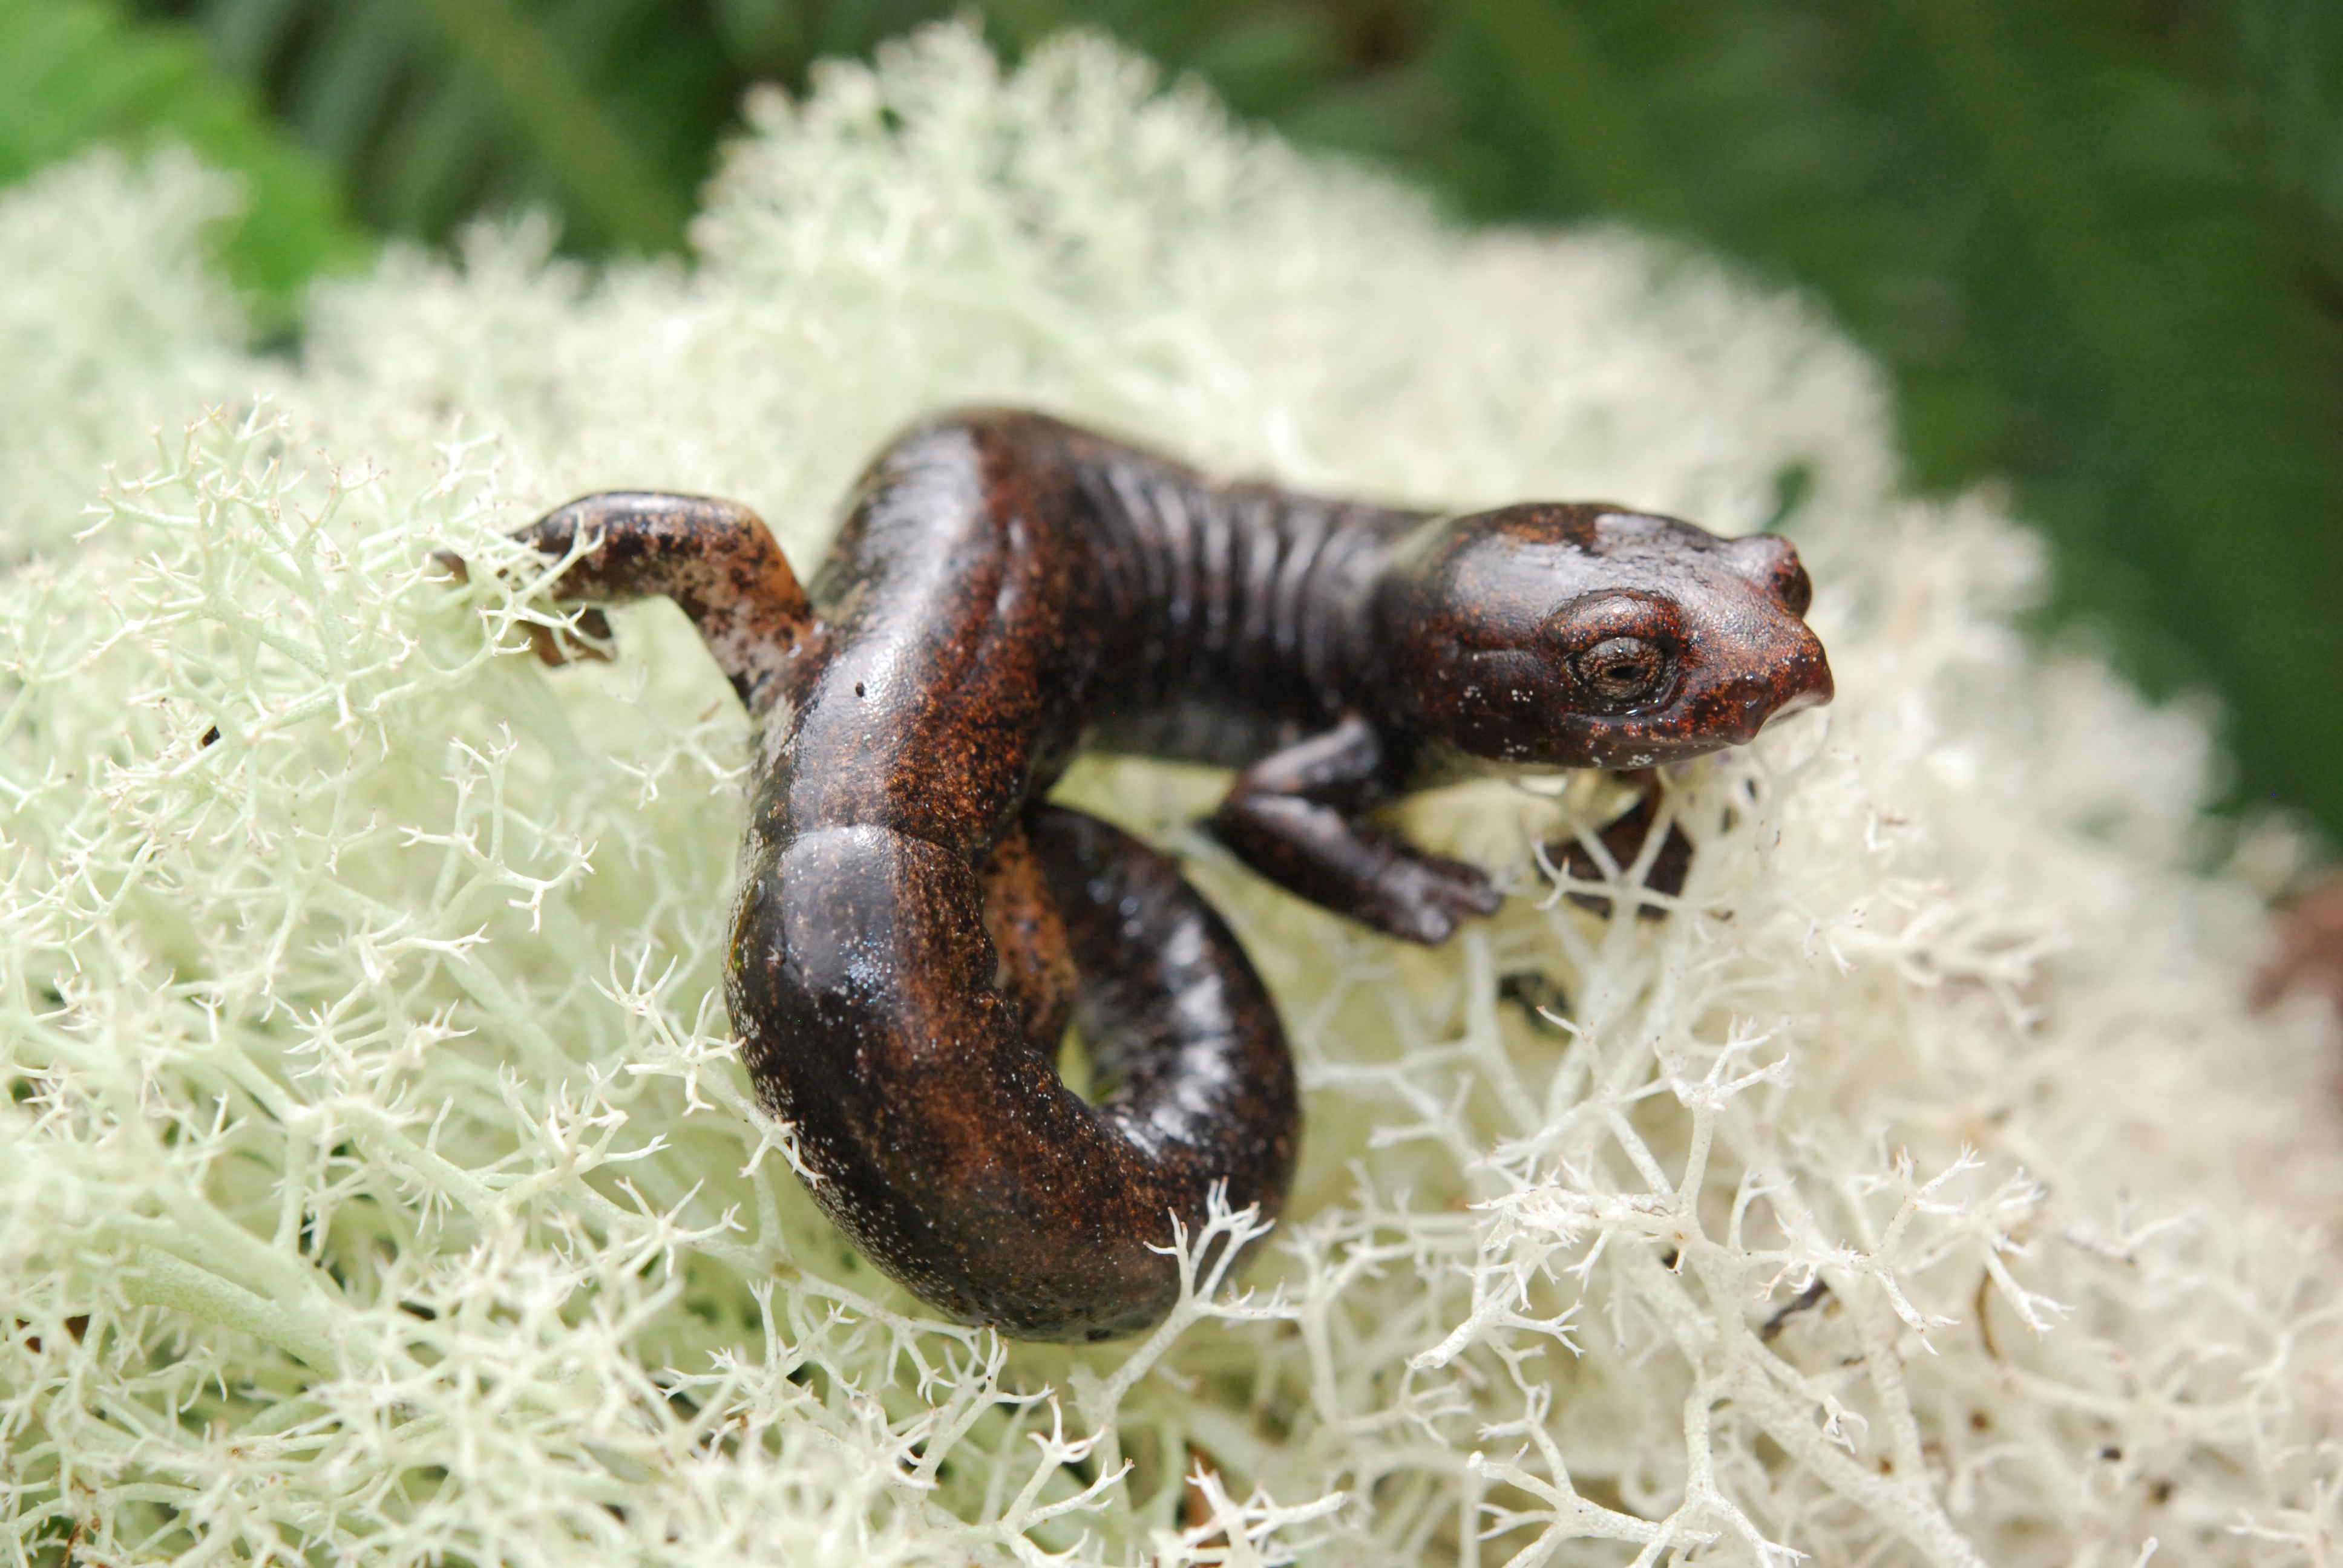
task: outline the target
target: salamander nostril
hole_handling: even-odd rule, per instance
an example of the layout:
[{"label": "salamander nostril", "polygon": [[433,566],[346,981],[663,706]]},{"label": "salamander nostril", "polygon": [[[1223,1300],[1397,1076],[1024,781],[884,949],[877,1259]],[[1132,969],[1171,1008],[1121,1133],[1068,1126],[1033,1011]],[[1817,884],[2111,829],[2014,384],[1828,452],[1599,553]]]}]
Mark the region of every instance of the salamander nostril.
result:
[{"label": "salamander nostril", "polygon": [[1777,597],[1790,613],[1803,617],[1811,606],[1813,590],[1810,578],[1792,549],[1786,546],[1785,572],[1777,573],[1775,588]]},{"label": "salamander nostril", "polygon": [[1735,539],[1729,548],[1736,568],[1745,577],[1766,588],[1793,615],[1804,616],[1812,600],[1812,585],[1793,545],[1776,535],[1752,535]]}]

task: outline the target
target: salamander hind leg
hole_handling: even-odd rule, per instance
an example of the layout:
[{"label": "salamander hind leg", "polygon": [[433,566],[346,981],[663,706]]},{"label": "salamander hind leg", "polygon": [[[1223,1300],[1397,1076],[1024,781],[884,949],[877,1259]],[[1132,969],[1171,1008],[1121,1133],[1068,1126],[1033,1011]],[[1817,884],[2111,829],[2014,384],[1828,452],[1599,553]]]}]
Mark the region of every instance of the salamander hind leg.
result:
[{"label": "salamander hind leg", "polygon": [[[761,713],[779,691],[779,677],[805,640],[814,619],[807,597],[765,524],[749,508],[727,500],[663,493],[614,492],[588,496],[550,512],[514,536],[549,558],[568,558],[584,539],[592,545],[569,566],[552,590],[557,599],[619,602],[662,595],[672,598],[695,623],[714,657],[752,713]],[[551,664],[572,656],[548,633],[536,637],[538,654]],[[589,619],[582,627],[591,635],[607,634],[607,626]]]}]

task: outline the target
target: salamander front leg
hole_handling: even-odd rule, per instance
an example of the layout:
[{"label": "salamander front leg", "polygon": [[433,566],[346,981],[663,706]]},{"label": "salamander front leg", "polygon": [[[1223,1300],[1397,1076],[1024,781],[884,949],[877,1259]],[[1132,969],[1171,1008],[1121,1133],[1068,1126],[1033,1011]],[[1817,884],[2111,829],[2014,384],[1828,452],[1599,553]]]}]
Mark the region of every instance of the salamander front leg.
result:
[{"label": "salamander front leg", "polygon": [[1421,852],[1367,825],[1360,815],[1374,795],[1384,760],[1380,738],[1364,719],[1353,715],[1334,729],[1266,757],[1244,771],[1210,823],[1212,833],[1252,869],[1297,895],[1394,936],[1433,946],[1445,940],[1463,920],[1494,913],[1503,901],[1483,873],[1470,865]]},{"label": "salamander front leg", "polygon": [[[1594,835],[1613,866],[1621,873],[1636,865],[1658,814],[1662,796],[1657,773],[1650,769],[1620,775],[1621,780],[1639,786],[1644,793],[1635,803]],[[1682,894],[1694,849],[1678,824],[1671,821],[1665,838],[1643,872],[1642,888],[1671,899]],[[1549,862],[1579,882],[1603,882],[1612,876],[1578,838],[1548,842],[1544,847]],[[1567,896],[1573,904],[1607,919],[1613,907],[1610,899],[1597,894],[1573,891]],[[1660,903],[1634,900],[1634,911],[1640,920],[1664,920],[1668,910]]]},{"label": "salamander front leg", "polygon": [[[756,513],[732,501],[673,494],[616,492],[583,497],[547,515],[514,536],[550,558],[567,556],[581,537],[599,542],[572,564],[552,588],[559,599],[618,602],[660,595],[671,598],[695,623],[712,653],[753,715],[761,713],[778,689],[778,678],[814,620],[810,606],[779,548]],[[563,662],[565,655],[549,636],[538,638],[538,653],[550,663]]]}]

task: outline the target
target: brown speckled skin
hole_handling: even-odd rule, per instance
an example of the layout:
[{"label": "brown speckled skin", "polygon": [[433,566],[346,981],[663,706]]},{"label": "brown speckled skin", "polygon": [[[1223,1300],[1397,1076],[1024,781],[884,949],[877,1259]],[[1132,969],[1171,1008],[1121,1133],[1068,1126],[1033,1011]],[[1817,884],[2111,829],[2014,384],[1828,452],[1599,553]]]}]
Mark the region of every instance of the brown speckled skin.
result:
[{"label": "brown speckled skin", "polygon": [[[524,537],[553,555],[599,538],[558,585],[564,598],[612,600],[667,592],[691,613],[764,732],[734,920],[728,999],[750,1074],[772,1111],[793,1121],[818,1201],[874,1262],[942,1312],[1023,1338],[1102,1338],[1152,1323],[1176,1296],[1171,1217],[1196,1224],[1212,1185],[1274,1212],[1292,1171],[1299,1103],[1277,1017],[1233,937],[1167,861],[1118,830],[1041,801],[1081,744],[1219,762],[1243,769],[1212,828],[1245,862],[1292,890],[1396,935],[1433,943],[1498,901],[1478,869],[1423,854],[1364,825],[1364,811],[1463,756],[1559,767],[1636,768],[1745,740],[1773,714],[1830,697],[1824,652],[1801,620],[1808,588],[1792,549],[1777,538],[1723,541],[1685,524],[1602,506],[1523,506],[1457,519],[1232,484],[1039,415],[994,409],[942,417],[903,436],[870,467],[809,596],[753,516],[726,502],[642,494],[588,497],[545,518]],[[1070,1014],[1091,1046],[1107,1097],[1088,1106],[1057,1079],[1054,1050]],[[1618,658],[1644,683],[1623,698]]]}]

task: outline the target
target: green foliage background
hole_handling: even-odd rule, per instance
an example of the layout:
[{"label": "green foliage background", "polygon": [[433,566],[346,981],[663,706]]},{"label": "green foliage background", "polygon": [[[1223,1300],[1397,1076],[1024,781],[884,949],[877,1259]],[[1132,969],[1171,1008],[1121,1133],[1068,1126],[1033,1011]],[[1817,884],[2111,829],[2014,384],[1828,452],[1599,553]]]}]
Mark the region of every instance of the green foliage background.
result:
[{"label": "green foliage background", "polygon": [[[2057,588],[2044,634],[2103,637],[2150,689],[2217,691],[2239,767],[2238,800],[2291,803],[2343,835],[2343,8],[2328,0],[1716,0],[1698,7],[1603,0],[993,0],[986,30],[1010,56],[1068,25],[1106,29],[1298,142],[1393,167],[1474,221],[1624,220],[1814,292],[1890,370],[1914,486],[1928,492],[2001,481],[2056,546]],[[673,249],[745,87],[762,79],[800,85],[816,59],[855,53],[959,5],[920,0],[0,0],[0,181],[96,137],[176,135],[252,176],[253,204],[228,252],[267,322],[287,323],[300,280],[363,253],[365,233],[438,239],[474,213],[536,204],[559,212],[570,248],[590,256]]]}]

